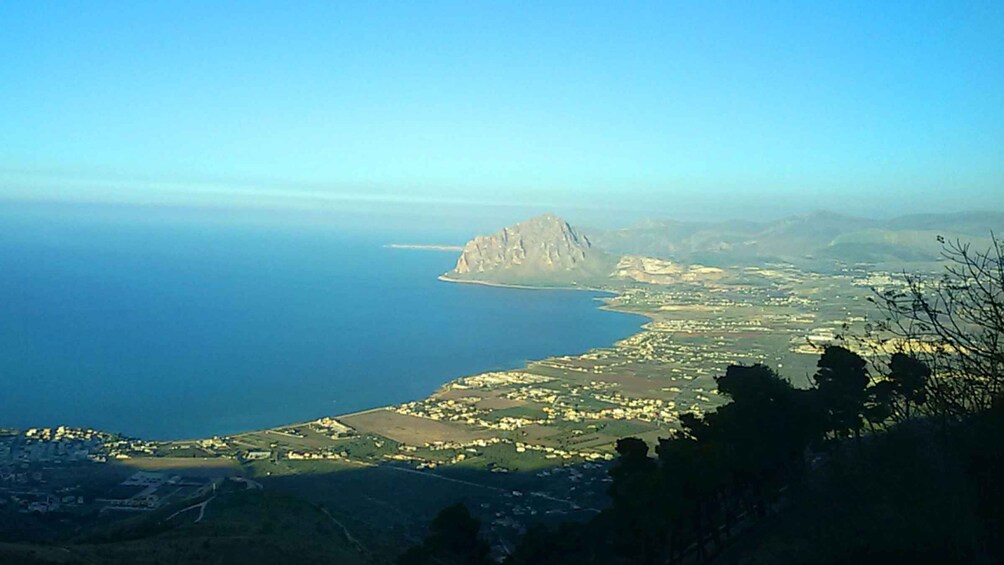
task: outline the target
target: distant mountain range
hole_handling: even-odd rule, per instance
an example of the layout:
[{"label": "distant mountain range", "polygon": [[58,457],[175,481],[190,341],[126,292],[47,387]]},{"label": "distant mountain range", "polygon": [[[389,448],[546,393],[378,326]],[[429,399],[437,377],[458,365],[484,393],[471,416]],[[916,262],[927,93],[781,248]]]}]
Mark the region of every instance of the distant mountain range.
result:
[{"label": "distant mountain range", "polygon": [[695,222],[652,219],[622,230],[576,229],[554,214],[545,214],[506,228],[492,236],[479,236],[466,244],[454,269],[444,276],[449,279],[507,284],[570,285],[590,285],[624,276],[623,266],[637,260],[622,258],[647,257],[681,264],[726,267],[782,262],[813,270],[830,271],[851,264],[874,264],[889,268],[930,268],[937,263],[942,248],[937,236],[971,242],[977,247],[987,247],[991,231],[1004,232],[1004,212],[909,215],[886,220],[875,220],[821,212],[766,222],[737,221],[721,222]]},{"label": "distant mountain range", "polygon": [[764,223],[743,221],[710,223],[671,221],[650,221],[622,230],[594,230],[587,232],[598,247],[615,254],[635,254],[722,266],[780,261],[817,266],[835,262],[854,263],[928,262],[937,260],[941,249],[937,236],[973,242],[978,245],[987,245],[991,231],[1004,229],[1004,213],[982,212],[937,215],[933,214],[904,216],[888,220],[874,220],[841,215],[828,212],[818,212]]}]

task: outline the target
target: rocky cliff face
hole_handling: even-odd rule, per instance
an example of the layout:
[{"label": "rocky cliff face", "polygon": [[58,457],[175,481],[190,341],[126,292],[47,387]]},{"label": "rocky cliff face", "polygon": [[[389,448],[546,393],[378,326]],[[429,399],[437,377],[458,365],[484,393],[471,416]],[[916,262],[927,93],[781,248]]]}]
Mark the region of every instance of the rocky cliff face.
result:
[{"label": "rocky cliff face", "polygon": [[476,237],[465,245],[454,270],[446,275],[452,278],[492,281],[541,280],[574,280],[573,273],[579,274],[588,269],[602,253],[592,248],[591,242],[560,218],[551,214],[545,214],[506,228],[493,235]]}]

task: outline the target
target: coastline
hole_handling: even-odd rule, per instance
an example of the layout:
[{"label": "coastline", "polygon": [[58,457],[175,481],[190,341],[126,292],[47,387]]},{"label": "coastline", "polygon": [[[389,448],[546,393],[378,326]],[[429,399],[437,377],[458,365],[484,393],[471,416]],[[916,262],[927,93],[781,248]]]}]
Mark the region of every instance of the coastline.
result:
[{"label": "coastline", "polygon": [[469,284],[502,288],[508,288],[528,290],[581,290],[597,292],[604,292],[617,296],[616,291],[597,287],[577,286],[545,286],[525,284],[504,283],[466,279],[452,278],[443,273],[436,278],[441,281],[462,284]]},{"label": "coastline", "polygon": [[[655,319],[644,313],[621,309],[611,305],[610,301],[622,296],[622,292],[614,289],[582,286],[570,286],[558,287],[523,285],[451,278],[444,274],[438,276],[437,280],[450,283],[469,284],[502,288],[543,291],[552,290],[568,291],[573,290],[594,292],[608,295],[595,298],[600,304],[595,307],[606,311],[642,317],[644,321],[639,324],[638,330],[607,345],[594,346],[585,351],[571,355],[586,355],[598,350],[617,346],[619,342],[648,332],[647,325]],[[291,422],[269,427],[247,429],[228,434],[157,440],[146,440],[141,436],[122,435],[123,438],[136,439],[157,444],[172,444],[205,440],[211,437],[238,437],[306,425],[324,418],[330,418],[337,421],[348,418],[381,411],[394,410],[400,403],[380,405],[344,413],[330,413],[306,420]],[[429,394],[405,402],[419,401],[431,398],[457,382],[482,373],[476,372],[455,377],[443,382]],[[505,371],[518,371],[526,369],[531,364],[554,358],[568,356],[560,353],[538,359],[528,359],[524,364]],[[104,431],[95,428],[94,431]]]},{"label": "coastline", "polygon": [[[610,296],[598,299],[602,304],[596,307],[601,310],[623,314],[638,316],[646,320],[639,325],[639,330],[606,346],[593,347],[577,355],[585,355],[602,348],[615,347],[618,342],[640,335],[648,331],[647,327],[650,322],[655,321],[653,317],[643,313],[619,309],[608,302],[621,296],[617,290],[582,286],[552,287],[510,284],[475,280],[455,279],[444,274],[437,277],[438,281],[461,284],[469,284],[502,288],[543,291],[554,290],[568,291],[573,290],[603,293]],[[322,416],[338,421],[343,418],[348,418],[386,410],[393,410],[398,404],[387,404],[356,411]],[[285,424],[269,428],[248,430],[229,435],[233,437],[304,425],[316,421],[315,419]],[[434,391],[429,395],[413,400],[425,400],[446,389],[452,384],[480,373],[467,374],[445,381]],[[530,363],[540,362],[560,355],[528,360],[526,364],[508,370],[517,371],[526,369]],[[204,438],[193,438],[189,440],[170,440],[167,442],[190,441]]]},{"label": "coastline", "polygon": [[[578,290],[605,293],[611,296],[600,299],[602,304],[596,307],[601,310],[623,314],[638,316],[647,320],[639,326],[638,331],[615,342],[606,346],[600,346],[591,348],[578,355],[586,355],[598,349],[609,347],[616,347],[618,342],[640,335],[648,331],[647,327],[650,322],[655,321],[653,317],[643,313],[619,309],[609,303],[609,299],[617,299],[622,294],[614,290],[588,287],[547,287],[498,283],[483,281],[458,279],[450,278],[444,274],[437,277],[438,280],[451,283],[470,284],[493,287],[529,290]],[[358,411],[329,416],[336,420],[369,413],[381,410],[391,410],[397,405],[389,404]],[[463,375],[447,381],[440,385],[438,389],[425,398],[430,397],[447,388],[454,383],[477,374],[469,375]],[[552,357],[559,357],[559,355],[537,359],[528,360],[527,364],[510,370],[518,371],[527,368],[530,363],[545,361]]]}]

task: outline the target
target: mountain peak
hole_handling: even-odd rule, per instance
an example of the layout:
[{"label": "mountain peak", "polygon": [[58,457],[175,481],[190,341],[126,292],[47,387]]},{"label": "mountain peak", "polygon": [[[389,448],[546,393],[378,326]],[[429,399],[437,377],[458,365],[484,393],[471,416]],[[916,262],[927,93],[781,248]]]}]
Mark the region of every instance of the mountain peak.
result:
[{"label": "mountain peak", "polygon": [[526,235],[542,240],[541,243],[547,243],[547,239],[556,237],[573,241],[577,245],[591,248],[591,244],[585,237],[580,235],[570,224],[563,219],[551,213],[546,213],[520,222],[512,226],[505,228],[501,231],[515,234]]},{"label": "mountain peak", "polygon": [[538,222],[555,222],[568,223],[564,220],[551,212],[546,212],[539,215],[533,217],[521,223]]},{"label": "mountain peak", "polygon": [[475,237],[465,245],[455,267],[447,276],[451,278],[472,279],[500,282],[559,280],[565,281],[584,264],[597,254],[588,238],[577,231],[563,219],[551,213],[546,213],[505,228],[492,235]]}]

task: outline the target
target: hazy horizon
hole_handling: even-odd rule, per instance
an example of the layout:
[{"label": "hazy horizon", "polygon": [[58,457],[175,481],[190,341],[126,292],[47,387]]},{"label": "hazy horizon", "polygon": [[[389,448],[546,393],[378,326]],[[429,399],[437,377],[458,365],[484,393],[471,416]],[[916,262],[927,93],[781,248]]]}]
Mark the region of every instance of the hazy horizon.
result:
[{"label": "hazy horizon", "polygon": [[487,223],[505,224],[530,212],[550,210],[584,224],[625,225],[646,217],[765,220],[822,209],[869,217],[1004,207],[1004,8],[998,3],[727,5],[593,4],[567,8],[521,4],[379,5],[301,4],[296,11],[271,3],[193,6],[108,4],[78,11],[71,5],[14,2],[0,7],[0,121],[0,201],[93,202],[267,209],[353,206],[376,218],[405,209],[470,208]]},{"label": "hazy horizon", "polygon": [[737,216],[711,209],[694,214],[674,213],[671,209],[662,214],[659,210],[613,211],[595,207],[519,204],[508,205],[447,202],[426,203],[422,202],[310,198],[269,204],[227,203],[179,199],[157,204],[122,201],[72,201],[52,199],[5,199],[0,195],[0,205],[5,202],[10,211],[35,216],[41,221],[56,216],[75,217],[88,216],[98,221],[154,223],[161,221],[191,221],[194,225],[210,223],[238,223],[369,232],[385,234],[388,243],[462,244],[473,236],[491,233],[536,216],[552,213],[580,228],[609,229],[631,228],[650,222],[676,222],[714,225],[740,221],[767,224],[792,218],[826,214],[879,222],[903,217],[931,215],[945,217],[974,214],[1004,214],[1004,209],[975,208],[952,210],[932,210],[898,213],[885,209],[873,214],[826,208],[795,210],[777,210],[759,215]]}]

